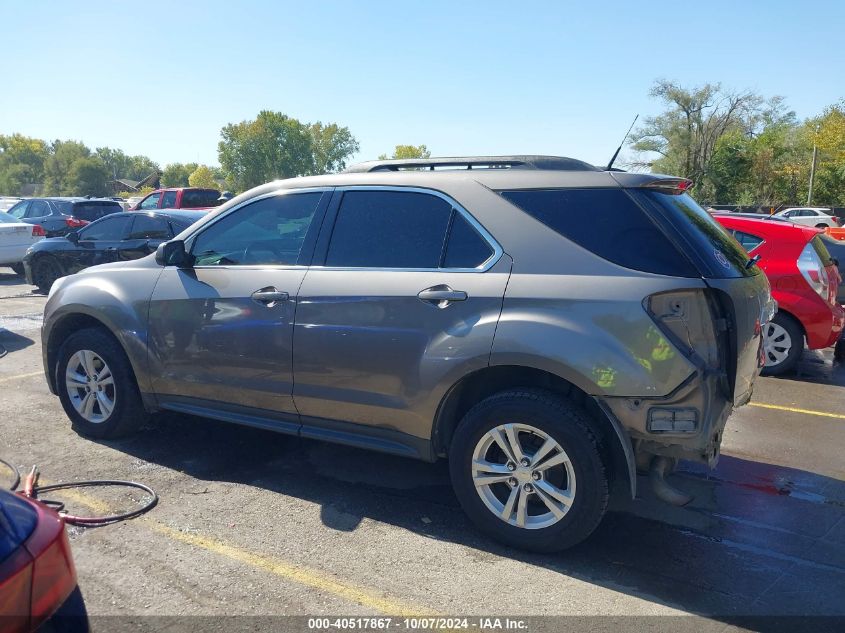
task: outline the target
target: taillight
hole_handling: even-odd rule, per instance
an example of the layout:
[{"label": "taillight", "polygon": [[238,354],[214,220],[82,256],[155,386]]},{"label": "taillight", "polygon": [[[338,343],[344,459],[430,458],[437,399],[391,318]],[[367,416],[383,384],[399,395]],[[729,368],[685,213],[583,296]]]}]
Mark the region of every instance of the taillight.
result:
[{"label": "taillight", "polygon": [[59,532],[49,546],[38,554],[31,552],[35,559],[32,582],[31,607],[31,624],[34,629],[49,618],[65,601],[76,588],[77,581],[68,538],[63,523],[59,520]]},{"label": "taillight", "polygon": [[717,318],[704,291],[696,289],[673,291],[651,295],[646,299],[645,306],[649,314],[662,331],[667,334],[674,346],[683,351],[689,356],[696,355],[708,368],[718,369],[721,363],[715,323]]},{"label": "taillight", "polygon": [[22,548],[0,564],[0,620],[3,632],[14,633],[28,633],[32,630],[30,626],[30,611],[32,576],[33,569],[31,556]]},{"label": "taillight", "polygon": [[32,237],[44,237],[46,236],[46,232],[42,226],[35,224],[37,225],[33,225],[32,232]]},{"label": "taillight", "polygon": [[818,293],[821,298],[827,300],[829,296],[830,282],[828,274],[811,241],[806,244],[797,261],[797,266],[799,270],[804,278],[814,291]]},{"label": "taillight", "polygon": [[67,226],[74,228],[79,228],[84,226],[88,224],[87,221],[72,217],[70,217],[65,220]]}]

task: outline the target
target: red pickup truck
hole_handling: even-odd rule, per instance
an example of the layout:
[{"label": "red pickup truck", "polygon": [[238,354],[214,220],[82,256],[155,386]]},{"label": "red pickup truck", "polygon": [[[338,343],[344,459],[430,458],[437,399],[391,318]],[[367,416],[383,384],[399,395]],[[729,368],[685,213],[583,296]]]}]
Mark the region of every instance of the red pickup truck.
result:
[{"label": "red pickup truck", "polygon": [[188,187],[180,188],[166,188],[153,191],[136,204],[131,210],[176,209],[203,209],[217,206],[221,192],[215,189]]}]

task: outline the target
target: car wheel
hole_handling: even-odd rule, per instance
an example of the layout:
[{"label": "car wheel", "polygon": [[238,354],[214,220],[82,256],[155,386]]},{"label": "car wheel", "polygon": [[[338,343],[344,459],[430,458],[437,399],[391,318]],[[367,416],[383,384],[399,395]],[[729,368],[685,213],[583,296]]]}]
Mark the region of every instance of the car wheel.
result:
[{"label": "car wheel", "polygon": [[110,334],[101,329],[91,328],[81,330],[70,335],[59,351],[55,375],[55,380],[61,403],[75,430],[82,435],[97,438],[112,438],[129,434],[137,430],[149,417],[144,408],[130,364],[123,350]]},{"label": "car wheel", "polygon": [[551,552],[566,549],[585,539],[596,528],[604,514],[608,501],[608,480],[598,441],[588,414],[571,401],[545,391],[519,390],[499,393],[484,400],[470,410],[457,428],[449,451],[450,471],[453,486],[462,508],[479,529],[494,539],[515,547],[538,552]]},{"label": "car wheel", "polygon": [[765,364],[762,370],[762,375],[780,375],[793,370],[797,364],[802,353],[804,336],[800,326],[793,318],[779,311],[770,322],[763,328],[763,347],[765,359]]},{"label": "car wheel", "polygon": [[57,261],[51,256],[42,256],[32,261],[31,265],[32,279],[34,284],[43,292],[47,293],[57,279],[63,275],[62,269]]},{"label": "car wheel", "polygon": [[17,276],[23,276],[25,272],[24,269],[23,265],[21,263],[11,264],[10,267]]}]

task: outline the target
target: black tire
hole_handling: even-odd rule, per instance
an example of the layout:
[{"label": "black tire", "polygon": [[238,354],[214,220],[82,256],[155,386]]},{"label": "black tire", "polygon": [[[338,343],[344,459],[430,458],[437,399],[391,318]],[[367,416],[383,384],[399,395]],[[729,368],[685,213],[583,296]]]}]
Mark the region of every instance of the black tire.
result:
[{"label": "black tire", "polygon": [[63,276],[63,272],[59,263],[54,257],[47,255],[42,255],[32,261],[31,266],[32,280],[39,290],[45,293],[49,292],[53,284],[59,277]]},{"label": "black tire", "polygon": [[[57,365],[55,369],[55,379],[60,401],[76,432],[84,436],[101,439],[121,437],[135,432],[149,420],[149,414],[145,411],[133,372],[125,352],[109,332],[100,328],[87,328],[71,334],[59,350]],[[114,379],[113,395],[114,399],[114,408],[104,420],[92,423],[76,411],[64,379],[69,362],[75,353],[82,350],[89,350],[100,356],[109,368]]]},{"label": "black tire", "polygon": [[[600,446],[589,415],[575,403],[549,392],[539,390],[522,389],[498,393],[480,402],[467,413],[455,432],[449,452],[451,480],[458,499],[465,512],[479,529],[492,538],[511,546],[536,552],[553,552],[569,548],[589,536],[601,521],[607,507],[609,493],[608,480]],[[569,457],[577,485],[574,499],[567,513],[553,525],[534,529],[520,528],[499,518],[484,503],[473,482],[472,473],[473,452],[486,433],[505,421],[529,425],[541,431],[556,441]]]},{"label": "black tire", "polygon": [[842,334],[835,345],[834,350],[834,358],[839,362],[845,362],[845,334]]},{"label": "black tire", "polygon": [[761,374],[767,376],[778,376],[793,371],[797,365],[803,352],[804,346],[804,333],[799,323],[792,317],[782,312],[777,312],[772,320],[772,323],[781,326],[788,334],[792,343],[785,360],[775,365],[769,365],[770,357],[766,353],[766,363],[763,368]]},{"label": "black tire", "polygon": [[10,267],[16,275],[20,276],[24,276],[25,273],[23,265],[20,263],[15,263],[17,264],[12,264]]}]

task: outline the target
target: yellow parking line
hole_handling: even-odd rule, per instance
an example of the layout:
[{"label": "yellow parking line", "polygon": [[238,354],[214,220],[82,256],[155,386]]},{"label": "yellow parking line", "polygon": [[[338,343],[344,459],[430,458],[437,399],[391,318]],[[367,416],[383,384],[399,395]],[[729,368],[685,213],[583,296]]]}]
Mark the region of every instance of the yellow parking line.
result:
[{"label": "yellow parking line", "polygon": [[0,383],[10,382],[11,381],[43,375],[43,371],[38,371],[36,372],[16,375],[4,377],[0,378]]},{"label": "yellow parking line", "polygon": [[[256,553],[201,534],[184,532],[155,521],[146,516],[135,520],[151,530],[179,542],[194,546],[245,564],[293,582],[319,590],[359,604],[387,615],[413,617],[438,615],[435,612],[384,596],[375,591],[333,578],[324,573],[274,557]],[[110,512],[110,508],[102,502],[76,490],[62,490],[55,493],[56,498],[63,496],[71,499],[90,508],[99,514],[106,514]]]},{"label": "yellow parking line", "polygon": [[791,407],[763,403],[751,402],[748,405],[757,407],[791,412],[796,413],[826,417],[841,419],[845,419],[845,414],[841,414]]}]

